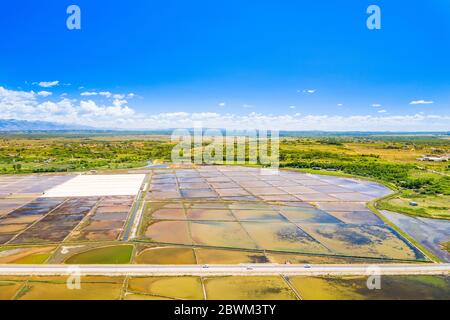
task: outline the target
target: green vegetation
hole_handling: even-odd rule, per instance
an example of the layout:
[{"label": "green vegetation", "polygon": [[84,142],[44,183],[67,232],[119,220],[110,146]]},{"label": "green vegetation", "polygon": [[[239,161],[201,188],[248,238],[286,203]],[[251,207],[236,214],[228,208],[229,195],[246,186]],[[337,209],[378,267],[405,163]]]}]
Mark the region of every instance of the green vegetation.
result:
[{"label": "green vegetation", "polygon": [[129,263],[133,252],[133,245],[118,245],[116,246],[111,246],[98,248],[87,251],[73,255],[64,262],[67,264],[125,264]]},{"label": "green vegetation", "polygon": [[[378,203],[378,208],[382,210],[387,210],[395,212],[402,212],[410,215],[417,216],[445,219],[450,219],[450,197],[438,194],[434,195],[425,195],[409,190],[405,190],[400,193],[389,197],[383,200]],[[410,206],[411,201],[417,203],[417,206]]]},{"label": "green vegetation", "polygon": [[35,254],[37,255],[33,255],[19,259],[14,262],[17,264],[41,264],[45,263],[50,256],[50,254]]},{"label": "green vegetation", "polygon": [[378,209],[390,210],[407,214],[446,219],[450,219],[450,167],[448,162],[421,162],[416,159],[425,155],[444,155],[450,153],[450,140],[431,136],[426,137],[408,136],[373,136],[371,137],[358,137],[318,138],[285,138],[280,145],[280,155],[281,167],[297,168],[303,171],[339,175],[352,175],[372,179],[385,184],[398,191],[395,195],[381,200],[377,205]]},{"label": "green vegetation", "polygon": [[[341,144],[330,144],[322,139],[286,139],[281,143],[280,158],[281,166],[308,169],[339,171],[345,173],[374,179],[389,183],[406,190],[414,190],[424,194],[441,194],[450,195],[450,180],[447,175],[450,171],[447,162],[420,162],[415,160],[425,154],[436,153],[436,149],[428,145],[418,145],[412,137],[410,142],[400,142],[396,143],[357,138],[351,139],[347,138],[342,140]],[[450,142],[445,147],[441,147],[439,153],[446,154],[450,152]]]},{"label": "green vegetation", "polygon": [[146,165],[149,160],[162,158],[169,161],[172,144],[157,137],[145,138],[125,137],[98,137],[94,136],[74,137],[69,136],[59,137],[32,136],[3,136],[0,140],[0,173],[29,173],[82,171],[94,169],[120,169],[138,167]]}]

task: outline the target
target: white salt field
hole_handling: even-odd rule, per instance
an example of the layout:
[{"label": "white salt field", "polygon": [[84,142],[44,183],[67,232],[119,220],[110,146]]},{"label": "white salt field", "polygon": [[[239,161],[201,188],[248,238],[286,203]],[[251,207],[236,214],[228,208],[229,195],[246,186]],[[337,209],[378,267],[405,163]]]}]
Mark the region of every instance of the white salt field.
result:
[{"label": "white salt field", "polygon": [[136,195],[139,191],[145,176],[144,174],[119,174],[115,175],[79,175],[61,184],[56,186],[45,192],[45,197],[75,197],[98,196],[111,196],[132,195]]},{"label": "white salt field", "polygon": [[73,175],[60,175],[62,176],[44,175],[41,176],[37,175],[6,175],[4,176],[0,176],[0,196],[7,196],[17,194],[42,194],[47,190],[59,185],[73,178]]}]

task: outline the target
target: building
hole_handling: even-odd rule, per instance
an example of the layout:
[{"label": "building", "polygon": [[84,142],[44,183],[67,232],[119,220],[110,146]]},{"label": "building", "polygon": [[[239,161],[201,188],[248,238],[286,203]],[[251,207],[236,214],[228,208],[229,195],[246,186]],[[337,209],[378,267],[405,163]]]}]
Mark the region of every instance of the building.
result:
[{"label": "building", "polygon": [[417,160],[422,161],[429,161],[440,162],[444,162],[449,161],[450,156],[448,155],[444,155],[446,156],[426,156],[419,158],[417,158]]}]

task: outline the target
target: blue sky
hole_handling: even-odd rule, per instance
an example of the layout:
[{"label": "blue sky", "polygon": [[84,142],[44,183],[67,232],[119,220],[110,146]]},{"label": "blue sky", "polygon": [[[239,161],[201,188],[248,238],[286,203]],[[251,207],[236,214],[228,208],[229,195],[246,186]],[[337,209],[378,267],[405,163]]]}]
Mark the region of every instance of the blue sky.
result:
[{"label": "blue sky", "polygon": [[[344,1],[319,0],[313,1],[238,0],[212,1],[138,0],[134,1],[76,0],[17,0],[3,2],[0,12],[1,55],[0,64],[0,118],[9,117],[67,122],[86,122],[111,127],[134,127],[140,123],[144,128],[186,126],[196,119],[215,126],[225,126],[240,122],[242,127],[260,120],[260,126],[276,123],[281,128],[343,130],[356,121],[361,121],[361,128],[394,130],[402,118],[412,122],[404,128],[423,130],[450,130],[450,4],[447,0],[421,1],[348,0]],[[382,15],[382,30],[369,30],[366,26],[366,9],[371,3],[380,6]],[[81,30],[67,30],[66,25],[66,7],[76,3],[81,9]]]}]

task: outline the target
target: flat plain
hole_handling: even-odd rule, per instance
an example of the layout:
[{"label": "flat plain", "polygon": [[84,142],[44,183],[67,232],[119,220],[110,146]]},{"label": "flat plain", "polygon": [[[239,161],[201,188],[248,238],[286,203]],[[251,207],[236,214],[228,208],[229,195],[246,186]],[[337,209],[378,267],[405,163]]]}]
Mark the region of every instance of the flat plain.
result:
[{"label": "flat plain", "polygon": [[[91,173],[82,179],[75,175],[44,174],[40,175],[0,176],[1,180],[12,188],[2,187],[5,193],[0,197],[0,264],[161,264],[188,265],[273,263],[278,264],[329,264],[430,262],[417,247],[368,208],[367,202],[391,194],[391,190],[375,182],[345,177],[336,177],[281,170],[276,175],[264,169],[236,166],[201,166],[177,168],[168,166],[167,168],[134,170],[128,174],[121,172],[116,178],[113,174]],[[193,277],[104,277],[83,277],[81,290],[68,290],[64,277],[1,277],[0,282],[0,299],[262,299],[362,299],[401,298],[422,299],[447,298],[448,277],[387,277],[386,291],[377,294],[365,291],[362,277],[299,277],[265,276]],[[136,237],[124,238],[125,228],[136,228]],[[408,286],[418,287],[416,294],[406,293]],[[86,190],[94,190],[103,189],[90,196],[85,195]]]}]

